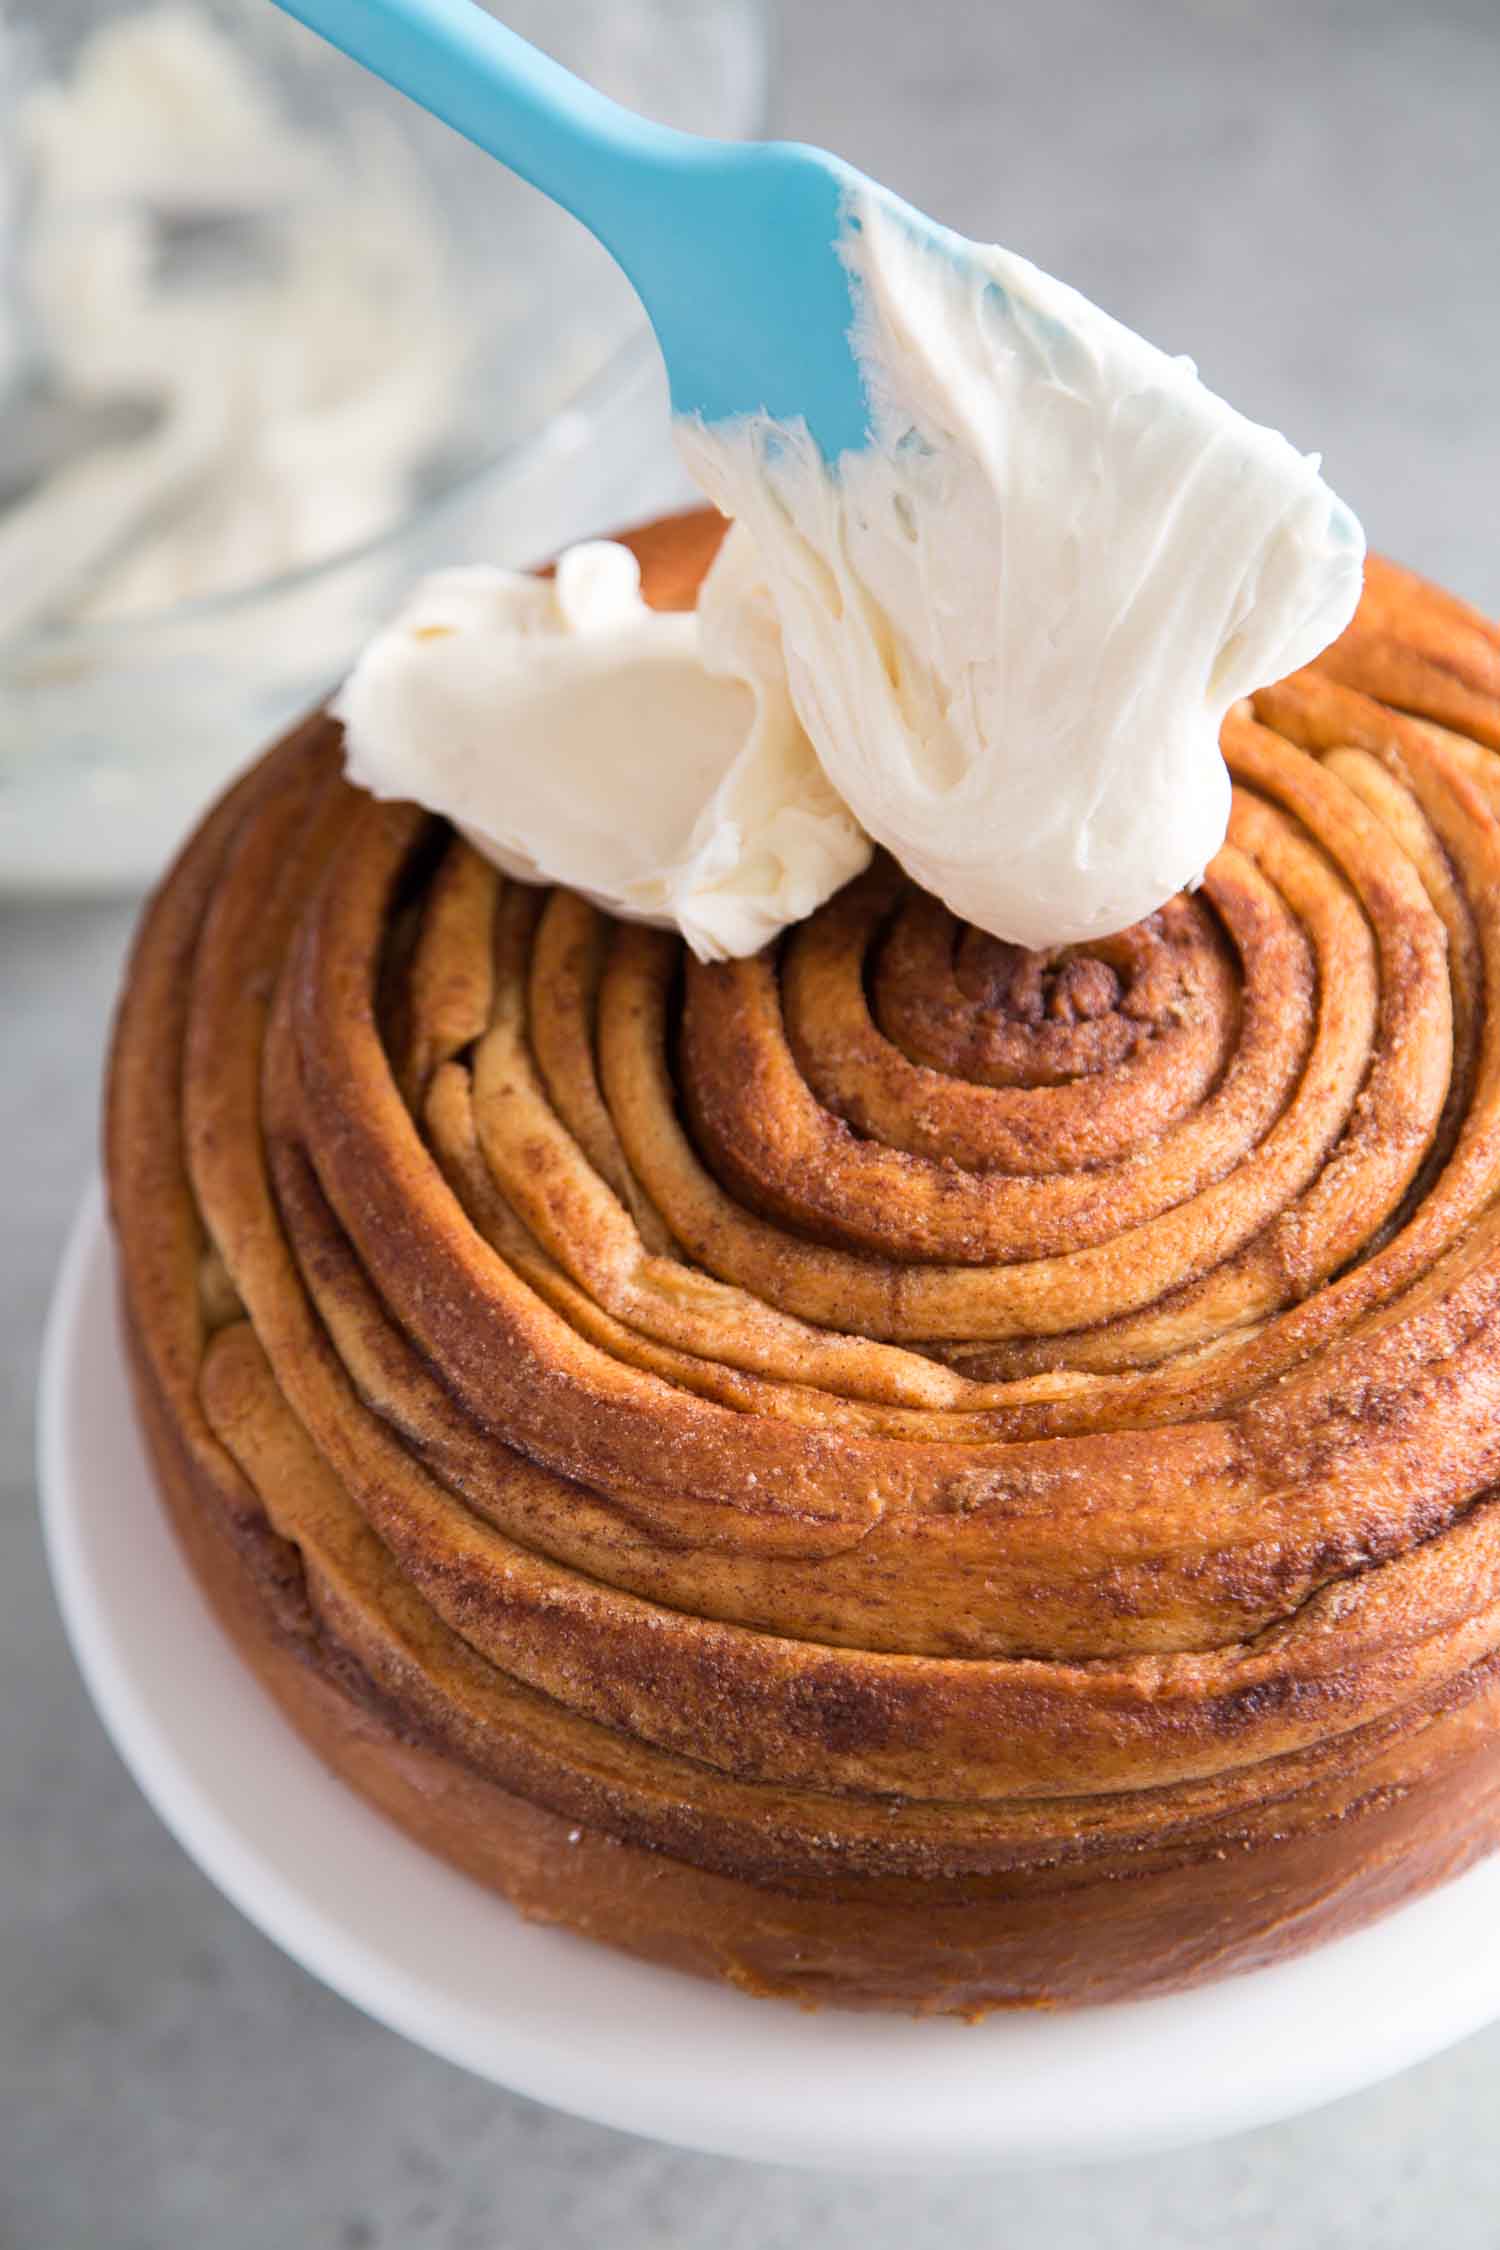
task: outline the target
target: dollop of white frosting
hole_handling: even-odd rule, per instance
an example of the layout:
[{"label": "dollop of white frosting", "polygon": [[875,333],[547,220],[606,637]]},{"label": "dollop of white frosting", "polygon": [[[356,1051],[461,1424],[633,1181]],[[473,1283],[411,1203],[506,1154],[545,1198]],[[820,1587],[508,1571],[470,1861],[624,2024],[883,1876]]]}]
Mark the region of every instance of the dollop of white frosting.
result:
[{"label": "dollop of white frosting", "polygon": [[776,613],[746,545],[726,540],[691,613],[655,612],[642,600],[637,560],[626,547],[601,540],[567,550],[550,579],[478,566],[433,574],[364,652],[332,707],[345,726],[349,777],[377,796],[410,799],[446,816],[488,859],[522,880],[563,882],[619,915],[677,928],[704,960],[749,954],[821,903],[869,861],[871,845],[826,778],[791,705]]},{"label": "dollop of white frosting", "polygon": [[753,545],[780,619],[792,699],[827,775],[865,829],[961,918],[1031,948],[1084,940],[1131,925],[1199,876],[1225,836],[1230,790],[1217,735],[1236,699],[1308,661],[1349,622],[1362,585],[1363,533],[1309,458],[1208,391],[1189,360],[1170,357],[1022,258],[910,225],[897,206],[870,194],[854,204],[844,248],[857,306],[855,341],[872,404],[873,445],[828,467],[806,434],[762,418],[678,429],[689,470]]}]

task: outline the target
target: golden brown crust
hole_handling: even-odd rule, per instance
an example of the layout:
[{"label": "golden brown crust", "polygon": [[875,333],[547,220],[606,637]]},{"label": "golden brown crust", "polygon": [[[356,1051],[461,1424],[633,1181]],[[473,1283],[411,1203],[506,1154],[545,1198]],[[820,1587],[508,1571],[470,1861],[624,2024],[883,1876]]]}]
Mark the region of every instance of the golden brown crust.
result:
[{"label": "golden brown crust", "polygon": [[[1366,1918],[1489,1844],[1497,1821],[1500,1479],[1500,825],[1500,633],[1407,575],[1375,564],[1361,617],[1327,658],[1233,713],[1223,740],[1237,788],[1230,839],[1200,892],[1107,944],[1036,957],[961,929],[885,862],[754,961],[703,968],[666,934],[613,923],[574,897],[507,884],[432,820],[363,799],[340,779],[337,728],[316,717],[250,774],[191,843],[146,918],[120,1014],[108,1120],[111,1186],[143,1415],[175,1519],[239,1643],[322,1754],[416,1833],[535,1913],[748,1985],[857,2004],[954,2009],[1113,1997],[1242,1966]],[[637,542],[652,599],[687,602],[719,534],[701,515],[651,527]]]}]

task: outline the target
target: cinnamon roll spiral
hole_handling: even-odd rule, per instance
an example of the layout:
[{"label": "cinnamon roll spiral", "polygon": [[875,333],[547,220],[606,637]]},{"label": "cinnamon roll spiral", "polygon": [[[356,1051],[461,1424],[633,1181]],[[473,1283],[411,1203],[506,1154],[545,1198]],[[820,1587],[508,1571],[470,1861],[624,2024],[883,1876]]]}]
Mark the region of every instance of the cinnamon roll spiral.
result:
[{"label": "cinnamon roll spiral", "polygon": [[[765,954],[704,967],[672,936],[503,879],[436,820],[362,798],[342,780],[338,728],[318,714],[272,752],[199,829],[145,919],[120,1012],[109,1101],[109,1171],[140,1409],[174,1521],[236,1641],[322,1754],[407,1828],[531,1913],[762,1992],[955,2013],[1134,1994],[1250,1965],[1368,1918],[1491,1844],[1500,1810],[1500,632],[1418,579],[1376,563],[1355,625],[1320,662],[1235,710],[1222,739],[1236,788],[1229,839],[1197,892],[1104,944],[1031,955],[963,927],[883,861]],[[694,515],[637,536],[648,596],[689,601],[719,528]]]}]

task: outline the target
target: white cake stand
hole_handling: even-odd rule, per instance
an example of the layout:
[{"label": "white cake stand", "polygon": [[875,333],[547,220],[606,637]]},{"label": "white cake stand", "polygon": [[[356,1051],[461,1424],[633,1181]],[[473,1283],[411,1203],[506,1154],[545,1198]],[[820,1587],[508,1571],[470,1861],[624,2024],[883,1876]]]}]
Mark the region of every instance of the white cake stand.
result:
[{"label": "white cake stand", "polygon": [[447,2059],[520,2093],[618,2128],[734,2157],[864,2171],[991,2170],[1112,2158],[1202,2140],[1286,2117],[1381,2080],[1500,2017],[1500,1856],[1369,1930],[1296,1961],[1184,1996],[1048,2016],[995,2017],[979,2025],[804,2012],[647,1966],[520,1920],[501,1902],[417,1848],[322,1767],[271,1704],[213,1621],[156,1500],[133,1421],[117,1330],[112,1252],[97,1190],[80,1211],[59,1277],[46,1340],[41,1399],[41,1478],[52,1571],[73,1648],[104,1723],[140,1786],[179,1841],[231,1900],[305,1968],[369,2014]]}]

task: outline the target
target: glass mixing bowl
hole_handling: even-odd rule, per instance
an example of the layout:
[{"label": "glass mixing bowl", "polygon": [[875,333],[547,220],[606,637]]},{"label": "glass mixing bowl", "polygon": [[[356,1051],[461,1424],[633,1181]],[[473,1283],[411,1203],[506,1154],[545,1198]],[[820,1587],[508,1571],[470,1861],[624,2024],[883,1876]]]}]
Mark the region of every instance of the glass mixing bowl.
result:
[{"label": "glass mixing bowl", "polygon": [[[38,614],[0,629],[0,887],[14,892],[127,891],[152,879],[195,811],[268,739],[332,686],[363,639],[422,570],[472,559],[518,565],[686,496],[670,447],[664,380],[638,304],[611,261],[567,215],[259,0],[158,0],[206,19],[235,41],[306,141],[344,168],[353,195],[375,160],[428,211],[463,338],[437,424],[398,482],[399,502],[346,537],[340,509],[330,510],[327,542],[289,567],[234,582],[234,542],[214,558],[212,587],[152,601],[152,571],[87,577],[52,601],[46,572],[12,539],[11,580],[35,578]],[[607,92],[662,121],[725,137],[761,127],[765,87],[761,0],[506,0],[493,11]],[[0,182],[0,322],[0,497],[25,499],[26,475],[6,453],[35,444],[37,387],[20,273],[37,212],[23,133],[3,133],[9,173]],[[102,23],[143,12],[94,0],[11,0],[0,64],[0,109],[14,110],[42,82],[70,81]],[[207,248],[219,260],[261,255],[240,214]],[[49,407],[42,419],[64,453],[47,471],[68,470],[69,424]],[[205,254],[198,220],[181,230],[191,255]],[[98,430],[80,416],[77,444],[98,445]]]}]

